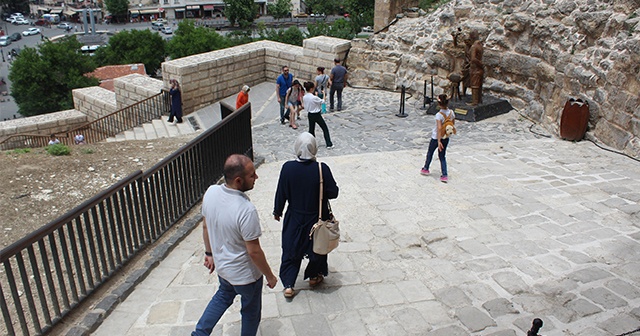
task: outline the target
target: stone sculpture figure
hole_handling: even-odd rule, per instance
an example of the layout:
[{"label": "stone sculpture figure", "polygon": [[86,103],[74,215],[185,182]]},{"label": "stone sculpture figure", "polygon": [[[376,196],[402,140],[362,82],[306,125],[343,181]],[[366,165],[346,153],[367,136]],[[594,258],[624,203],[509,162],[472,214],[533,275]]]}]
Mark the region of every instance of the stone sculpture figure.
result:
[{"label": "stone sculpture figure", "polygon": [[483,47],[482,42],[478,39],[478,35],[477,31],[472,31],[469,35],[469,39],[465,43],[470,46],[468,54],[469,62],[469,87],[471,87],[472,93],[472,100],[471,105],[479,105],[482,101],[482,88],[484,71],[484,67],[482,62],[483,54]]}]

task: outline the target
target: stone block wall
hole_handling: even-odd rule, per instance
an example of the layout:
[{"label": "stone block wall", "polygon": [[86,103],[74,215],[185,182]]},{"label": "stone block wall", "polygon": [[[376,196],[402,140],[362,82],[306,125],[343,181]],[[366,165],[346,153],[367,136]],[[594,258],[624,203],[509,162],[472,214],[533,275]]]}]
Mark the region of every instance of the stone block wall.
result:
[{"label": "stone block wall", "polygon": [[106,89],[96,86],[94,87],[90,87],[78,89],[74,89],[72,92],[75,109],[85,114],[88,118],[88,120],[92,121],[114,112],[117,110],[116,103],[116,97],[115,93]]},{"label": "stone block wall", "polygon": [[32,134],[47,135],[64,132],[74,128],[79,127],[87,123],[88,119],[87,115],[77,110],[73,109],[64,111],[57,112],[25,118],[16,119],[0,122],[0,138],[4,138],[12,135],[21,134]]},{"label": "stone block wall", "polygon": [[163,81],[147,76],[139,74],[132,74],[114,79],[114,87],[116,102],[116,111],[132,105],[145,99],[160,93],[163,87]]},{"label": "stone block wall", "polygon": [[546,126],[552,133],[558,136],[562,110],[568,98],[580,98],[588,102],[590,107],[589,135],[634,157],[640,157],[640,1],[627,1],[551,0],[543,3],[532,0],[496,2],[455,0],[444,5],[434,12],[420,18],[403,18],[384,32],[375,35],[366,40],[354,40],[349,54],[350,84],[368,87],[378,87],[394,90],[401,85],[406,85],[413,93],[421,95],[424,81],[434,75],[435,93],[447,92],[450,83],[446,78],[451,72],[459,71],[464,53],[462,38],[454,46],[452,34],[461,28],[464,33],[476,29],[484,43],[485,82],[483,88],[484,93],[505,98],[522,113]]},{"label": "stone block wall", "polygon": [[188,114],[202,108],[212,104],[221,99],[237,93],[243,85],[254,85],[266,81],[274,81],[281,72],[281,67],[286,64],[298,80],[305,81],[315,79],[317,66],[325,66],[328,70],[332,67],[334,57],[344,58],[350,47],[350,41],[335,38],[323,37],[315,37],[304,41],[304,47],[299,47],[271,41],[261,41],[234,47],[191,56],[162,63],[163,80],[165,87],[169,88],[169,79],[177,79],[181,85],[184,114]]},{"label": "stone block wall", "polygon": [[403,13],[403,8],[414,7],[418,6],[419,1],[415,0],[375,0],[374,23],[374,31],[378,31],[388,25],[395,18],[397,14]]}]

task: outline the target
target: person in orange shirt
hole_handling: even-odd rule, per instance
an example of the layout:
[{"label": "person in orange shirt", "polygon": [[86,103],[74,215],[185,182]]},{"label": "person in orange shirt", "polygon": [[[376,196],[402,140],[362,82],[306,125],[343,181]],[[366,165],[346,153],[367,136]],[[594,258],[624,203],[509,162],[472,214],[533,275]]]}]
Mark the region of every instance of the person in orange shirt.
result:
[{"label": "person in orange shirt", "polygon": [[241,90],[238,94],[236,102],[236,109],[238,109],[247,103],[248,104],[250,87],[248,85],[244,85]]}]

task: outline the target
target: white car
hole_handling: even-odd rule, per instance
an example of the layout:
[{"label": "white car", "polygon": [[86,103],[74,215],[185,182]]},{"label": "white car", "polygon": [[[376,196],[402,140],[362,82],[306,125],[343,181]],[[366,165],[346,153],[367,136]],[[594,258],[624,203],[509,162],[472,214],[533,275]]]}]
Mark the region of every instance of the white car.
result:
[{"label": "white car", "polygon": [[23,18],[17,18],[13,23],[13,24],[20,25],[27,25],[31,23],[27,20]]},{"label": "white car", "polygon": [[10,40],[9,36],[0,36],[0,46],[6,46],[10,44],[11,44],[11,38]]},{"label": "white car", "polygon": [[163,33],[168,35],[173,33],[172,28],[168,26],[166,26],[162,28],[159,30]]},{"label": "white car", "polygon": [[22,35],[25,36],[36,35],[41,33],[40,29],[38,28],[30,28],[22,32]]}]

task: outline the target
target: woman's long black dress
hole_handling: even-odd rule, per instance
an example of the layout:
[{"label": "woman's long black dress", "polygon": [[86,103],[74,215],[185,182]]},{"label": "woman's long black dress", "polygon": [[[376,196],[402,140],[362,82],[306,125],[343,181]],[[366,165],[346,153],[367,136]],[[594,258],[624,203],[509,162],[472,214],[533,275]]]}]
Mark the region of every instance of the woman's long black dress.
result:
[{"label": "woman's long black dress", "polygon": [[[286,202],[288,202],[287,210],[283,220],[282,243],[282,257],[280,269],[280,276],[283,286],[293,288],[304,256],[308,256],[309,262],[304,274],[304,279],[328,274],[327,256],[314,254],[312,249],[313,245],[309,237],[312,226],[318,221],[319,187],[319,171],[317,161],[288,161],[282,167],[277,188],[273,214],[281,216]],[[339,189],[328,166],[322,162],[322,169],[324,182],[322,219],[329,218],[328,200],[337,198]]]}]

